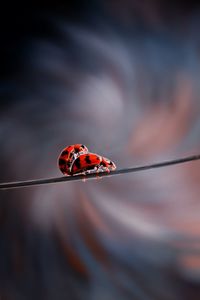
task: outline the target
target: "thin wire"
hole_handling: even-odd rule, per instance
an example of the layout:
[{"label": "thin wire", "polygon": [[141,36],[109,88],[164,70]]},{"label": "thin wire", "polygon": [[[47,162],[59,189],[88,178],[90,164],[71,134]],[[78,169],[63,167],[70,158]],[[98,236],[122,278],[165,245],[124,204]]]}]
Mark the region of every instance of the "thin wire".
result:
[{"label": "thin wire", "polygon": [[194,156],[190,156],[182,158],[171,160],[153,164],[134,167],[122,169],[117,170],[109,172],[91,173],[92,174],[82,175],[66,176],[50,178],[31,180],[25,181],[21,181],[4,183],[0,183],[0,189],[4,190],[7,189],[21,188],[23,187],[34,186],[39,185],[56,183],[60,182],[84,180],[84,181],[90,179],[96,179],[99,177],[111,176],[123,174],[128,173],[143,171],[145,170],[159,168],[192,161],[198,160],[200,159],[200,155],[192,155]]}]

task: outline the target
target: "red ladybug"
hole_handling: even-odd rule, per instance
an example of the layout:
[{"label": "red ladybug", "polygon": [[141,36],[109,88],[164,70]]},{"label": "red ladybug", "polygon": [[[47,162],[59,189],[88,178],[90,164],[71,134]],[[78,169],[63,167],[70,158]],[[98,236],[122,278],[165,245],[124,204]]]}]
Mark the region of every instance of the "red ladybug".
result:
[{"label": "red ladybug", "polygon": [[64,148],[59,156],[58,161],[58,165],[61,172],[65,175],[70,175],[70,168],[72,163],[75,159],[79,157],[79,155],[88,153],[88,149],[85,145],[81,144],[74,144],[76,145],[71,145]]},{"label": "red ladybug", "polygon": [[114,170],[116,169],[116,165],[110,160],[109,159],[93,153],[85,153],[87,154],[82,154],[75,159],[72,163],[70,170],[70,175],[79,174],[84,173],[82,174],[86,174],[88,172],[98,172],[99,170],[104,171],[111,172],[109,171]]}]

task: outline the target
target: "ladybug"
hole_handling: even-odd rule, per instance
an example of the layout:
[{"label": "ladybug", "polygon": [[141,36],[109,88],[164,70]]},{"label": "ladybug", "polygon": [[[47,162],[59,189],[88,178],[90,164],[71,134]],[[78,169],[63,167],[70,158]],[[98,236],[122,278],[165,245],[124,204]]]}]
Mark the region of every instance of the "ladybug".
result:
[{"label": "ladybug", "polygon": [[61,172],[65,175],[70,175],[70,168],[72,163],[75,159],[79,157],[79,155],[88,153],[88,149],[85,145],[81,144],[74,144],[76,145],[71,145],[64,148],[59,156],[58,161],[58,165]]},{"label": "ladybug", "polygon": [[82,173],[86,174],[94,171],[98,172],[100,170],[109,172],[116,169],[116,165],[110,160],[109,159],[93,153],[85,153],[87,154],[82,154],[75,159],[72,163],[70,170],[70,175],[78,174]]}]

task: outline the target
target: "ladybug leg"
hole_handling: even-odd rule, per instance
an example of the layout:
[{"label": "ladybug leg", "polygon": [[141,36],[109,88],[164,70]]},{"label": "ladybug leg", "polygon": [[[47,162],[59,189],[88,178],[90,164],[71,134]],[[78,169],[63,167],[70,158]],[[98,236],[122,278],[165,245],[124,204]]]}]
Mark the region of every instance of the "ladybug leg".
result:
[{"label": "ladybug leg", "polygon": [[94,168],[95,173],[98,174],[100,171],[101,166],[100,165],[96,165]]},{"label": "ladybug leg", "polygon": [[100,168],[102,172],[105,172],[110,173],[110,171],[108,167],[106,166],[104,162],[101,162],[100,166],[99,164],[99,170]]},{"label": "ladybug leg", "polygon": [[93,170],[83,169],[82,173],[85,175],[87,175],[91,173],[92,173]]},{"label": "ladybug leg", "polygon": [[82,173],[85,175],[87,175],[91,173],[91,171],[90,170],[86,170]]},{"label": "ladybug leg", "polygon": [[102,166],[101,165],[97,165],[94,169],[96,169],[96,179],[100,179],[103,178],[99,175],[102,171]]},{"label": "ladybug leg", "polygon": [[106,166],[105,172],[110,173],[109,167],[108,169]]},{"label": "ladybug leg", "polygon": [[87,174],[85,175],[90,174],[98,172],[98,168],[96,165],[93,169],[89,169],[83,170],[84,174]]},{"label": "ladybug leg", "polygon": [[82,173],[82,177],[83,175],[82,180],[84,183],[86,181],[86,177],[87,173],[86,171]]}]

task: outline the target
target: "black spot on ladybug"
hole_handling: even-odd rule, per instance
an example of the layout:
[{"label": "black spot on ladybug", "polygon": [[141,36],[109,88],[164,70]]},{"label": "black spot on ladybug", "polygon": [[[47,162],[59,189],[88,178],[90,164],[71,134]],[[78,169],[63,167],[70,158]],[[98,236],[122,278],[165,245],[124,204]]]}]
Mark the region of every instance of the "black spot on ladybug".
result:
[{"label": "black spot on ladybug", "polygon": [[63,165],[66,164],[65,160],[61,158],[59,160],[59,165]]},{"label": "black spot on ladybug", "polygon": [[73,158],[73,155],[75,155],[71,152],[70,151],[69,158],[69,159]]},{"label": "black spot on ladybug", "polygon": [[74,162],[75,166],[79,169],[81,168],[80,158],[78,157]]},{"label": "black spot on ladybug", "polygon": [[80,147],[74,147],[74,152],[77,153],[80,151]]},{"label": "black spot on ladybug", "polygon": [[64,150],[61,155],[68,155],[69,154],[68,150]]},{"label": "black spot on ladybug", "polygon": [[87,164],[91,164],[90,156],[88,155],[85,156],[85,161]]}]

